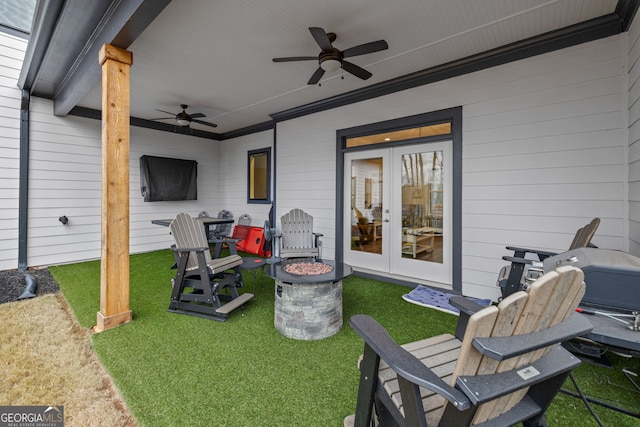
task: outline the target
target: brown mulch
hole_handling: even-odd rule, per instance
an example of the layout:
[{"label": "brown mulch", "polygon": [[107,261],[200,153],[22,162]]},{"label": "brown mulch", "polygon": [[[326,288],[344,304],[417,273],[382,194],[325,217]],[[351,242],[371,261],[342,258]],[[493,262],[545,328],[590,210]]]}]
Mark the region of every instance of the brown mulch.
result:
[{"label": "brown mulch", "polygon": [[58,284],[46,268],[37,269],[27,269],[24,273],[18,270],[8,270],[0,271],[0,303],[16,301],[25,290],[26,285],[25,274],[29,275],[36,279],[37,288],[35,292],[37,296],[48,294],[52,294],[58,292],[59,288]]}]

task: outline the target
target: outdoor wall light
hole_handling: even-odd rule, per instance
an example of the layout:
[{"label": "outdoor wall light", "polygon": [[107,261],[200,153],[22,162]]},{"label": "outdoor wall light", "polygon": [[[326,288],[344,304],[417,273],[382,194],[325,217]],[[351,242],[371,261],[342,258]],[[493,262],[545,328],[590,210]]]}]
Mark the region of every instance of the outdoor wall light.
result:
[{"label": "outdoor wall light", "polygon": [[68,223],[68,219],[67,217],[63,215],[64,216],[59,217],[58,219],[63,225],[67,225]]}]

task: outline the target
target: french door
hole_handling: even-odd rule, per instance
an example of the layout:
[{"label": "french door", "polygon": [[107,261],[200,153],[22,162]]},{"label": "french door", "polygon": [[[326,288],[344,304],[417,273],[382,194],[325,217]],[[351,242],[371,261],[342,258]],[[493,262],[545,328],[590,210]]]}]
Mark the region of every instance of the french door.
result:
[{"label": "french door", "polygon": [[452,142],[444,141],[345,153],[344,162],[344,250],[345,262],[355,267],[381,273],[450,285],[452,280],[452,241],[451,237],[452,173]]}]

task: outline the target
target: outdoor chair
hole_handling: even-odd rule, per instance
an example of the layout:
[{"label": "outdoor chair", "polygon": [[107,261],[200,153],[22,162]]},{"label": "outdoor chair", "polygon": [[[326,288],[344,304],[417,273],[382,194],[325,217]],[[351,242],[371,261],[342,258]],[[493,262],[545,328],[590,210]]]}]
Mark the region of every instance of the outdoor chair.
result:
[{"label": "outdoor chair", "polygon": [[169,226],[175,242],[172,248],[176,259],[177,269],[176,277],[171,281],[173,286],[169,311],[179,313],[193,315],[221,321],[225,320],[230,312],[240,307],[252,298],[253,294],[249,293],[239,294],[237,289],[243,286],[242,276],[239,269],[243,262],[242,257],[235,255],[213,259],[211,257],[206,232],[201,222],[185,213],[179,213]]},{"label": "outdoor chair", "polygon": [[359,240],[358,242],[361,247],[364,245],[374,242],[374,224],[366,221],[366,218],[359,218],[357,226],[359,233]]},{"label": "outdoor chair", "polygon": [[[514,252],[514,256],[503,256],[502,259],[511,263],[502,267],[499,273],[497,283],[501,290],[502,298],[503,298],[519,290],[525,290],[536,279],[543,274],[542,261],[548,257],[558,255],[558,253],[535,249],[507,246],[506,248]],[[591,222],[579,229],[578,229],[568,250],[595,246],[590,243],[600,223],[600,218],[594,218]]]},{"label": "outdoor chair", "polygon": [[[236,255],[237,253],[236,246],[237,242],[241,240],[233,236],[232,233],[234,229],[233,222],[223,224],[217,224],[208,231],[208,242],[213,244],[213,258],[219,258],[223,247],[228,247],[231,255]],[[233,213],[227,210],[222,210],[218,212],[218,218],[229,219],[233,219]]]},{"label": "outdoor chair", "polygon": [[383,426],[511,426],[522,422],[525,427],[546,426],[545,412],[573,368],[580,364],[579,360],[559,344],[564,341],[589,332],[592,327],[586,317],[574,311],[585,292],[583,271],[574,267],[563,267],[542,276],[530,287],[529,292],[519,291],[502,300],[499,305],[482,308],[474,302],[462,297],[453,297],[450,301],[461,309],[455,335],[446,334],[399,346],[389,335],[386,330],[371,317],[359,314],[351,318],[351,326],[364,340],[364,353],[360,361],[360,379],[355,415],[345,418],[345,426],[370,426],[373,416]]},{"label": "outdoor chair", "polygon": [[[223,239],[229,237],[231,233],[233,227],[231,222],[226,224],[219,224],[215,226],[211,232],[210,238],[214,238]],[[227,210],[222,210],[218,212],[217,218],[233,219],[233,213]]]},{"label": "outdoor chair", "polygon": [[361,212],[358,208],[354,208],[353,211],[357,222],[354,230],[352,227],[352,242],[358,244],[360,250],[364,250],[364,246],[375,241],[374,235],[375,235],[374,223],[370,222]]},{"label": "outdoor chair", "polygon": [[281,232],[279,236],[280,244],[280,259],[299,258],[320,258],[320,244],[319,239],[323,234],[313,232],[313,217],[300,209],[294,209],[281,217]]},{"label": "outdoor chair", "polygon": [[252,217],[248,214],[243,214],[239,216],[238,221],[238,225],[249,226],[251,226],[252,222]]},{"label": "outdoor chair", "polygon": [[[238,217],[238,223],[234,228],[229,244],[230,250],[234,255],[238,251],[258,255],[263,254],[264,238],[262,230],[251,226],[252,218],[249,214],[243,214]],[[258,271],[263,273],[263,268],[267,261],[261,257],[249,257],[243,255],[243,262],[239,269],[251,272],[253,276],[253,288],[255,292]],[[262,273],[261,275],[261,284],[262,282]]]}]

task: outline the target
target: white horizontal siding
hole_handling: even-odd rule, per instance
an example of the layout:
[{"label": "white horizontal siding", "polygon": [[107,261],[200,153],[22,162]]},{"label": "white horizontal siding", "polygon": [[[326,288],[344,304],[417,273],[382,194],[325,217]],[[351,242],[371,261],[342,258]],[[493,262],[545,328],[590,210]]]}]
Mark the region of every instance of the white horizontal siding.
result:
[{"label": "white horizontal siding", "polygon": [[463,293],[470,295],[496,298],[500,293],[495,284],[502,256],[510,254],[504,246],[512,244],[562,250],[568,247],[576,230],[598,215],[603,222],[593,242],[607,248],[625,249],[626,188],[627,184],[625,94],[624,87],[625,40],[622,35],[600,40],[337,109],[278,123],[277,136],[278,216],[295,207],[303,208],[320,220],[325,244],[323,255],[329,258],[335,255],[335,170],[336,130],[396,118],[463,105],[463,136],[462,269]]},{"label": "white horizontal siding", "polygon": [[314,218],[314,231],[321,234],[322,256],[329,259],[335,258],[335,174],[336,141],[335,130],[341,128],[345,122],[337,110],[333,110],[277,124],[277,210],[275,214],[276,222],[279,226],[281,216],[295,208],[301,208]]},{"label": "white horizontal siding", "polygon": [[629,191],[628,195],[629,211],[629,225],[628,229],[629,241],[629,253],[640,257],[640,19],[635,18],[627,34],[628,40],[628,56],[627,60],[628,80],[628,124],[629,128],[628,151],[628,158],[629,170],[628,177]]},{"label": "white horizontal siding", "polygon": [[19,157],[20,153],[19,129],[20,125],[20,105],[21,93],[17,86],[17,82],[26,47],[26,40],[4,33],[0,33],[0,270],[17,268],[18,258],[18,196],[20,165]]},{"label": "white horizontal siding", "polygon": [[[101,121],[70,116],[61,118],[52,115],[52,102],[34,98],[31,107],[31,122],[28,243],[28,265],[47,265],[99,258],[101,235]],[[202,210],[216,211],[220,205],[221,191],[218,164],[218,141],[131,127],[130,166],[130,252],[135,253],[167,248],[173,243],[167,228],[151,224],[152,219],[172,218],[181,211],[196,215]],[[198,161],[198,201],[144,202],[140,193],[139,158],[144,154]],[[64,214],[70,222],[63,226],[57,219]]]},{"label": "white horizontal siding", "polygon": [[[219,203],[220,208],[232,212],[236,218],[243,214],[249,214],[252,218],[252,225],[262,227],[269,214],[271,204],[261,204],[247,203],[248,151],[272,147],[273,141],[273,131],[269,130],[219,142],[220,148],[219,168],[220,172],[219,185],[223,189]],[[213,209],[208,212],[212,215],[217,215],[217,210]],[[270,156],[273,162],[273,151]]]},{"label": "white horizontal siding", "polygon": [[536,74],[530,73],[520,80],[516,94],[510,92],[514,86],[497,81],[483,89],[490,88],[491,95],[486,99],[463,107],[463,292],[495,297],[498,293],[495,283],[503,255],[511,255],[504,247],[509,244],[558,251],[566,250],[572,240],[576,230],[595,217],[601,217],[602,223],[594,239],[595,245],[615,249],[626,249],[624,223],[626,216],[626,154],[623,142],[626,136],[623,108],[626,95],[622,90],[625,54],[623,36],[604,39],[501,67],[516,72],[524,65],[533,65]]}]

